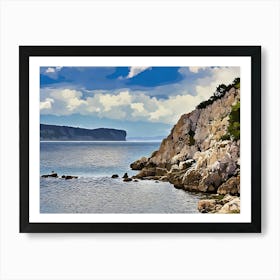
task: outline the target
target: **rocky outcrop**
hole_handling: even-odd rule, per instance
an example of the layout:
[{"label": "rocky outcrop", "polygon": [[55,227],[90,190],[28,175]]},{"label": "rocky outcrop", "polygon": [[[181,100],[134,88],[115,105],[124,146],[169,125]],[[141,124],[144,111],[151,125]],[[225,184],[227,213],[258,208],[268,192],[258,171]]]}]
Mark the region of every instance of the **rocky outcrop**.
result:
[{"label": "rocky outcrop", "polygon": [[[78,176],[66,175],[64,178],[65,180],[74,179],[78,179]],[[63,178],[63,177],[62,176],[62,178]]]},{"label": "rocky outcrop", "polygon": [[134,170],[141,170],[145,167],[146,167],[147,162],[148,164],[148,159],[145,157],[140,158],[142,159],[137,160],[134,162],[130,164],[131,169]]},{"label": "rocky outcrop", "polygon": [[[59,178],[58,173],[57,175],[57,173],[53,172],[50,174],[45,174],[41,175],[41,178],[48,178],[50,177],[55,178]],[[68,175],[62,175],[60,178],[63,179],[67,180],[72,179],[78,179],[78,176]]]},{"label": "rocky outcrop", "polygon": [[215,200],[215,197],[210,199],[203,199],[198,202],[198,210],[202,213],[218,213],[223,214],[236,213],[240,213],[240,197],[228,195],[227,195],[222,198],[218,197]]},{"label": "rocky outcrop", "polygon": [[128,177],[126,178],[125,179],[124,177],[123,182],[130,182],[134,179]]},{"label": "rocky outcrop", "polygon": [[227,194],[238,195],[240,192],[240,177],[239,175],[235,177],[232,177],[224,183],[217,189],[217,193],[220,194]]},{"label": "rocky outcrop", "polygon": [[[230,117],[233,106],[239,102],[240,98],[240,90],[232,86],[222,97],[216,99],[203,108],[199,106],[193,111],[187,114],[182,115],[167,138],[163,140],[158,151],[154,152],[148,159],[144,157],[131,164],[131,168],[140,171],[135,177],[145,179],[167,180],[176,187],[189,191],[212,193],[239,195],[240,191],[240,140],[229,137],[228,128],[230,124]],[[212,209],[213,203],[208,201],[206,208]]]},{"label": "rocky outcrop", "polygon": [[58,178],[58,174],[53,172],[50,174],[44,174],[40,177],[44,178],[53,177],[54,178]]}]

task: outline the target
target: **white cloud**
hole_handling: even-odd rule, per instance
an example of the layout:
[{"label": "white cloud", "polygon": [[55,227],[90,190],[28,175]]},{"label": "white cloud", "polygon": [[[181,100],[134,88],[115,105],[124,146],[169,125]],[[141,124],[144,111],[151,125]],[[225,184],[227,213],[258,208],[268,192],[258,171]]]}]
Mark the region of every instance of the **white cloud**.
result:
[{"label": "white cloud", "polygon": [[[122,120],[157,122],[169,124],[175,124],[182,114],[192,111],[201,102],[209,98],[214,92],[217,86],[222,83],[227,84],[231,83],[235,78],[240,76],[240,71],[239,67],[221,67],[217,68],[209,68],[207,75],[194,81],[191,90],[188,90],[189,80],[185,79],[175,84],[163,86],[151,89],[148,91],[134,91],[126,89],[119,91],[107,91],[103,90],[87,91],[86,94],[87,97],[83,97],[83,92],[72,89],[53,89],[49,88],[41,89],[41,101],[40,108],[43,109],[42,114],[46,114],[67,115],[75,113],[86,115],[91,115],[103,118],[108,118]],[[167,96],[167,99],[160,99],[155,97],[160,94]]]},{"label": "white cloud", "polygon": [[56,71],[55,68],[49,67],[48,67],[45,72],[48,73],[54,73]]},{"label": "white cloud", "polygon": [[54,99],[50,98],[46,98],[45,101],[40,102],[40,110],[49,109],[53,108],[52,107],[52,103],[54,102]]},{"label": "white cloud", "polygon": [[60,66],[56,66],[58,67],[48,67],[45,71],[45,73],[54,73],[61,70],[63,68]]},{"label": "white cloud", "polygon": [[240,77],[240,68],[238,67],[218,67],[216,68],[212,68],[211,71],[211,75],[212,76],[199,79],[198,79],[196,88],[196,92],[200,95],[205,96],[205,99],[207,99],[214,93],[216,89],[219,84],[223,84],[227,85],[233,82],[233,81],[236,77]]},{"label": "white cloud", "polygon": [[131,106],[131,108],[140,113],[145,111],[144,106],[144,104],[142,103],[133,103],[129,106]]},{"label": "white cloud", "polygon": [[204,70],[208,67],[196,67],[192,66],[194,67],[188,67],[190,72],[197,73],[201,70]]},{"label": "white cloud", "polygon": [[68,89],[64,89],[62,90],[54,91],[50,96],[65,103],[67,109],[72,112],[73,111],[82,105],[87,105],[87,103],[85,100],[81,99],[82,93],[79,91]]},{"label": "white cloud", "polygon": [[133,66],[135,67],[130,67],[130,70],[128,75],[127,78],[131,78],[139,74],[149,68],[150,68],[150,66],[146,67],[147,66]]},{"label": "white cloud", "polygon": [[131,96],[128,91],[124,91],[126,92],[121,92],[117,95],[109,94],[99,95],[99,99],[100,103],[104,106],[105,113],[107,111],[110,111],[112,107],[116,107],[125,105],[129,105],[131,102]]}]

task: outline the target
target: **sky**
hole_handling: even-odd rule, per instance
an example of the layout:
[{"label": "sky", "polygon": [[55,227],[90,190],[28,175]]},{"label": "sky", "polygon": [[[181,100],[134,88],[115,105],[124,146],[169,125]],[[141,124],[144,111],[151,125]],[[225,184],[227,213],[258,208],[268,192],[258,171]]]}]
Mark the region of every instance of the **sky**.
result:
[{"label": "sky", "polygon": [[191,112],[201,102],[208,99],[212,95],[219,84],[230,84],[236,77],[240,77],[240,67],[198,67],[194,66],[182,67],[163,67],[141,66],[117,67],[72,67],[51,66],[40,68],[40,123],[88,128],[98,128],[103,127],[127,130],[127,138],[156,137],[162,138],[167,136],[182,114]]}]

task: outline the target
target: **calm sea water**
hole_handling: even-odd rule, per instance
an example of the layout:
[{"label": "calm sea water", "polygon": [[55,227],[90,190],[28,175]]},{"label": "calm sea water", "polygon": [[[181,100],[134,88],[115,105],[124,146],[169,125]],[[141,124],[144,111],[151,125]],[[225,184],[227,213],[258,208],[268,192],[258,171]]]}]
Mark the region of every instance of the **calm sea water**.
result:
[{"label": "calm sea water", "polygon": [[40,178],[40,209],[41,213],[197,213],[197,205],[200,195],[189,193],[176,189],[170,184],[166,182],[145,181],[131,182],[123,182],[121,178],[115,179],[110,178],[112,174],[117,174],[121,177],[126,172],[131,176],[137,173],[129,168],[130,163],[143,156],[148,156],[154,151],[158,149],[160,144],[159,142],[41,142],[40,163],[40,174],[50,174],[53,171],[57,172],[59,176],[64,175],[78,175],[78,179],[67,180],[54,178]]}]

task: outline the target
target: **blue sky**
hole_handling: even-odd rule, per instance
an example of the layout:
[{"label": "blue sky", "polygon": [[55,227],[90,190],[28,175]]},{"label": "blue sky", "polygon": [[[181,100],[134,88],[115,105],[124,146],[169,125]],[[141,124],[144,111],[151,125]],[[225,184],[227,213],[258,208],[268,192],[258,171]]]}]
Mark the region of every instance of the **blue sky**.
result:
[{"label": "blue sky", "polygon": [[41,123],[74,126],[89,128],[107,127],[112,128],[125,129],[130,137],[144,137],[167,136],[172,127],[183,113],[187,113],[194,109],[196,105],[210,97],[213,93],[217,85],[222,83],[229,84],[235,78],[240,76],[238,67],[160,67],[142,66],[120,67],[66,67],[51,66],[40,68],[40,109]]}]

